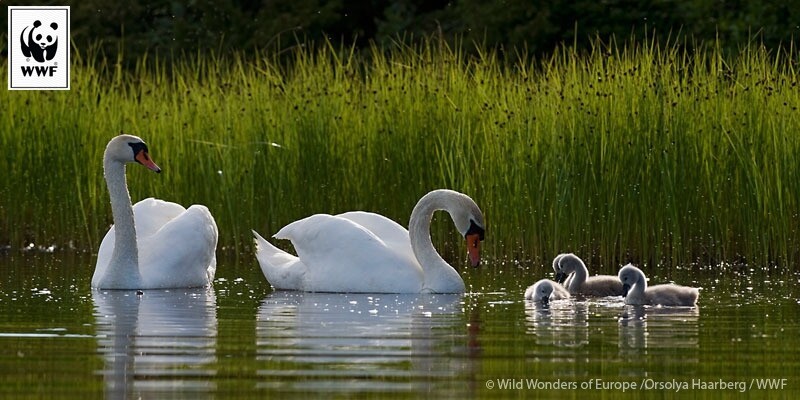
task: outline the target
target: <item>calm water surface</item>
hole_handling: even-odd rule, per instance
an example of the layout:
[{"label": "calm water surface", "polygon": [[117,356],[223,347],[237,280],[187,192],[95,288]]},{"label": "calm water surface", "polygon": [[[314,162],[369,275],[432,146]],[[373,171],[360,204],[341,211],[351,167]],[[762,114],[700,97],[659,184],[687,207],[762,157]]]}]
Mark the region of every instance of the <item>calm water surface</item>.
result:
[{"label": "calm water surface", "polygon": [[549,273],[549,266],[486,265],[463,273],[471,292],[465,295],[315,294],[272,291],[253,260],[221,261],[213,289],[132,292],[126,291],[92,291],[89,286],[94,260],[91,255],[15,253],[0,255],[6,278],[0,284],[0,398],[193,398],[332,397],[527,397],[656,398],[673,397],[728,398],[732,397],[796,399],[800,392],[800,275],[759,269],[709,268],[662,271],[645,267],[653,282],[672,280],[702,288],[699,308],[626,307],[619,298],[579,299],[554,302],[547,307],[521,300],[525,287]]}]

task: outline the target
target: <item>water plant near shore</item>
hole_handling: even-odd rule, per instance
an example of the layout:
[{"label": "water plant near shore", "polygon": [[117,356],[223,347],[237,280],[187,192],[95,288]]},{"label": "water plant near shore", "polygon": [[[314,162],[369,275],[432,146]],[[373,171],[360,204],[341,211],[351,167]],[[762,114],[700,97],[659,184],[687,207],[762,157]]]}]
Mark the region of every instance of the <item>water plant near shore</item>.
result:
[{"label": "water plant near shore", "polygon": [[[601,274],[626,262],[679,264],[752,263],[797,265],[800,260],[800,159],[800,92],[797,88],[797,53],[792,46],[771,51],[754,45],[727,59],[715,45],[661,47],[650,42],[598,43],[592,49],[563,48],[544,60],[521,55],[513,62],[485,48],[474,57],[436,40],[359,52],[331,45],[298,49],[288,64],[267,55],[198,56],[170,65],[144,58],[132,72],[87,56],[73,68],[73,90],[66,92],[1,92],[0,241],[21,248],[32,242],[96,249],[111,220],[100,161],[106,140],[122,131],[144,137],[164,173],[156,180],[132,169],[128,174],[133,201],[154,195],[185,204],[206,203],[218,221],[221,247],[246,255],[252,251],[250,229],[273,233],[286,223],[318,212],[336,213],[356,209],[378,212],[406,225],[410,208],[421,195],[434,188],[449,188],[467,193],[479,203],[487,218],[486,256],[545,264],[563,250],[578,253]],[[434,242],[448,230],[448,223],[434,223]],[[459,248],[442,250],[452,258],[463,251]]]}]

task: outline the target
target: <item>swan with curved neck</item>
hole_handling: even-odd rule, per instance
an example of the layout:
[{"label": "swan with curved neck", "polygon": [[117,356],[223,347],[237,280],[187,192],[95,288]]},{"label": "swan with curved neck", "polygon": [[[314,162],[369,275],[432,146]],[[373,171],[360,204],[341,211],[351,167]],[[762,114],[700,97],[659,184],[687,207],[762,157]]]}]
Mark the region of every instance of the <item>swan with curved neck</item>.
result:
[{"label": "swan with curved neck", "polygon": [[648,287],[647,283],[647,279],[642,271],[638,268],[630,264],[628,264],[619,270],[618,277],[623,286],[623,295],[626,304],[639,305],[687,306],[695,306],[699,295],[698,289],[696,288],[671,284],[661,284]]},{"label": "swan with curved neck", "polygon": [[464,283],[457,271],[444,260],[434,248],[430,235],[430,224],[435,211],[443,210],[449,213],[457,229],[466,240],[470,264],[477,266],[480,260],[480,243],[484,238],[484,224],[482,212],[471,198],[458,192],[442,189],[432,191],[421,198],[412,211],[408,230],[388,218],[377,214],[357,211],[337,215],[317,214],[287,225],[274,235],[275,239],[290,239],[297,252],[297,257],[276,248],[254,231],[257,249],[257,258],[267,280],[277,289],[324,292],[409,293],[464,293]]},{"label": "swan with curved neck", "polygon": [[215,251],[217,242],[217,229],[215,221],[205,206],[193,205],[188,210],[177,204],[149,198],[132,205],[125,174],[125,164],[136,162],[155,172],[162,171],[150,158],[147,146],[139,137],[123,134],[112,139],[107,145],[103,158],[104,174],[109,193],[114,224],[109,230],[101,243],[95,270],[92,279],[92,287],[103,289],[141,289],[198,287],[210,284],[215,273],[216,265]]},{"label": "swan with curved neck", "polygon": [[589,277],[587,268],[582,259],[571,253],[565,253],[557,256],[553,262],[553,268],[556,273],[555,281],[559,283],[563,283],[570,294],[575,295],[580,294],[590,296],[618,296],[622,295],[623,291],[622,285],[616,276],[608,275],[597,275]]}]

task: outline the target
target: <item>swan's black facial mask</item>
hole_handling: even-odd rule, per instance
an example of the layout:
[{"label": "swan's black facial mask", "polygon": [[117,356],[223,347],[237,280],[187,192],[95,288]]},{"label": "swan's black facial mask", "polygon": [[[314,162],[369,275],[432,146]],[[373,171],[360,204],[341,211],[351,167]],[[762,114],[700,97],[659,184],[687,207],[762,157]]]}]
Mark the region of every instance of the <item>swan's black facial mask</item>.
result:
[{"label": "swan's black facial mask", "polygon": [[148,149],[145,143],[141,142],[136,143],[127,143],[131,147],[134,154],[134,160],[139,163],[145,166],[151,170],[160,174],[161,170],[149,157]]},{"label": "swan's black facial mask", "polygon": [[477,267],[480,263],[480,242],[484,240],[484,229],[476,224],[472,219],[471,224],[465,236],[470,264],[474,267]]},{"label": "swan's black facial mask", "polygon": [[473,235],[477,234],[479,237],[479,241],[483,241],[485,237],[485,230],[477,224],[476,224],[474,220],[470,220],[470,226],[465,236]]}]

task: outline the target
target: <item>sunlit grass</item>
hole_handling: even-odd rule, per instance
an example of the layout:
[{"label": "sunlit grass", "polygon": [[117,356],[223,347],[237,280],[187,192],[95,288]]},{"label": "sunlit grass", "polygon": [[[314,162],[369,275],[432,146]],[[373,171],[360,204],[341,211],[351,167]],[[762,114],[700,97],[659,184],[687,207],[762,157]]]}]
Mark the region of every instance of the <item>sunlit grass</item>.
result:
[{"label": "sunlit grass", "polygon": [[[185,204],[206,203],[219,222],[221,245],[242,255],[251,252],[250,228],[271,235],[287,222],[318,212],[334,213],[355,209],[377,211],[405,225],[415,201],[432,188],[445,187],[466,192],[482,206],[488,222],[486,256],[544,263],[560,251],[575,251],[595,265],[611,269],[624,262],[679,264],[732,262],[796,264],[800,262],[799,193],[800,95],[797,86],[797,54],[790,48],[769,52],[754,45],[727,59],[711,44],[688,53],[679,46],[660,47],[649,43],[602,44],[590,49],[565,48],[544,60],[522,57],[510,62],[487,50],[471,57],[436,40],[359,52],[331,45],[315,50],[298,50],[292,63],[280,63],[270,56],[195,57],[169,67],[158,60],[141,60],[136,70],[128,72],[94,60],[74,67],[70,92],[1,92],[0,241],[20,248],[32,242],[95,250],[112,220],[100,164],[106,140],[122,131],[144,137],[163,172],[160,176],[133,165],[127,169],[133,201],[153,196]],[[434,238],[452,243],[454,233],[447,220],[435,225]]]}]

